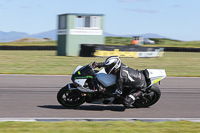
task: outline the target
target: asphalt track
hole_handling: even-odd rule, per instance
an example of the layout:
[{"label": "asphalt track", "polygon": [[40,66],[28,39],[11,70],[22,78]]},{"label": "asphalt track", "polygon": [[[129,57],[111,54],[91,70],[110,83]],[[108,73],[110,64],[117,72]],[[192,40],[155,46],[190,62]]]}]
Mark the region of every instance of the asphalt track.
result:
[{"label": "asphalt track", "polygon": [[100,119],[104,118],[111,119],[122,119],[135,118],[133,119],[141,118],[145,119],[154,118],[158,119],[167,118],[200,118],[200,78],[194,77],[195,78],[175,77],[168,77],[162,81],[160,86],[162,94],[161,99],[154,105],[148,108],[136,108],[126,109],[121,105],[108,105],[88,104],[84,104],[77,108],[67,108],[63,107],[57,102],[56,97],[58,90],[63,86],[70,82],[70,76],[65,75],[61,76],[43,75],[44,76],[36,75],[0,75],[0,119],[7,118],[44,118],[53,119],[58,118],[71,119],[86,119],[93,118]]}]

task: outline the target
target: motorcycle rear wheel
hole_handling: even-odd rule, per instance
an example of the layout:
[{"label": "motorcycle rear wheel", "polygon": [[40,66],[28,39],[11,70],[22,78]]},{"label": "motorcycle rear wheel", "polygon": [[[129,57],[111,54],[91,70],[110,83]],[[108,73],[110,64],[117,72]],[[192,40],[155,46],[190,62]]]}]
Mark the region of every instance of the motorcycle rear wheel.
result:
[{"label": "motorcycle rear wheel", "polygon": [[60,89],[58,93],[57,94],[57,101],[62,105],[66,107],[75,107],[79,106],[85,102],[86,100],[86,98],[85,97],[80,94],[82,94],[81,91],[80,91],[77,89],[73,90],[69,90],[68,85]]},{"label": "motorcycle rear wheel", "polygon": [[132,105],[135,107],[139,108],[143,108],[148,107],[154,104],[160,99],[161,93],[159,88],[158,85],[154,84],[156,85],[153,85],[150,89],[149,95],[151,92],[152,96],[149,100],[147,97],[145,101],[145,99],[142,99],[136,100],[134,104]]}]

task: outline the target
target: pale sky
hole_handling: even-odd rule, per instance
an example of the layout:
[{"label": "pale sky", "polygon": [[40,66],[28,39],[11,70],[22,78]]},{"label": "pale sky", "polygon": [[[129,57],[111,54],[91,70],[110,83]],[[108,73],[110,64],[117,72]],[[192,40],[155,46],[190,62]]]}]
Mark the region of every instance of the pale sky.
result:
[{"label": "pale sky", "polygon": [[199,17],[200,9],[200,0],[0,0],[0,31],[7,32],[13,31],[22,32],[33,34],[51,30],[57,29],[57,15],[61,14],[70,13],[82,13],[105,14],[105,32],[118,35],[137,34],[153,33],[170,38],[188,41],[200,40],[200,15]]}]

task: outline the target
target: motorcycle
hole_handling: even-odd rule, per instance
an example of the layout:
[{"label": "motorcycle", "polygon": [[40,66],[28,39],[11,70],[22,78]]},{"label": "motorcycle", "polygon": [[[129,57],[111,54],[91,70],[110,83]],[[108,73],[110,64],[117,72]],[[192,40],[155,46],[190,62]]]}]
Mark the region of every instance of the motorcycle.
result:
[{"label": "motorcycle", "polygon": [[[72,82],[68,84],[59,90],[57,94],[57,99],[60,104],[66,107],[75,107],[79,106],[84,103],[101,104],[122,104],[122,100],[129,94],[137,91],[133,88],[128,87],[124,86],[123,93],[120,98],[113,95],[117,87],[116,84],[116,76],[112,74],[108,74],[106,73],[104,68],[99,71],[95,70],[91,64],[88,64],[84,66],[77,66],[73,73],[71,78]],[[142,89],[141,88],[142,96],[135,100],[133,106],[139,108],[148,107],[156,103],[159,99],[161,95],[161,92],[159,88],[157,83],[164,79],[166,77],[166,73],[164,69],[146,69],[141,71],[145,76],[145,77],[147,83],[147,87]]]}]

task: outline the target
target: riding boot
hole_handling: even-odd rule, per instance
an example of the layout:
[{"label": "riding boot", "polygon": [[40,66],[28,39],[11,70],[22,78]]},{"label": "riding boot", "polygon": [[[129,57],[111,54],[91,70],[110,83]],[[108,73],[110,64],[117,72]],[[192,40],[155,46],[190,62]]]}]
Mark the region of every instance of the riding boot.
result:
[{"label": "riding boot", "polygon": [[126,97],[124,100],[123,105],[126,107],[130,107],[133,103],[134,105],[135,100],[139,99],[140,97],[141,95],[142,97],[142,92],[140,91],[137,92],[132,94],[130,94],[127,96]]}]

